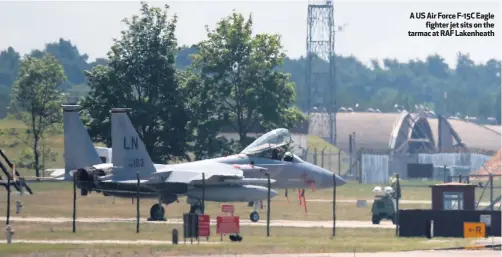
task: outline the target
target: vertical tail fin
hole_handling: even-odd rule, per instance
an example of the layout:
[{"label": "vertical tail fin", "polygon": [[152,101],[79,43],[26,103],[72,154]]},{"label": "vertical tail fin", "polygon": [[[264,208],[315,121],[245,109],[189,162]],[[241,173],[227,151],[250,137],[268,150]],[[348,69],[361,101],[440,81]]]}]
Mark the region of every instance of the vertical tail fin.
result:
[{"label": "vertical tail fin", "polygon": [[79,105],[62,105],[64,113],[63,122],[64,120],[64,149],[65,171],[65,180],[71,179],[69,172],[72,170],[86,167],[101,163],[101,160],[92,142],[87,130],[84,126],[83,123],[78,114]]},{"label": "vertical tail fin", "polygon": [[136,177],[136,171],[139,171],[140,178],[143,179],[148,177],[156,171],[155,167],[148,153],[144,144],[140,138],[136,130],[133,126],[126,112],[131,108],[113,108],[111,116],[112,130],[112,157],[114,164],[114,179],[120,180],[135,179]]}]

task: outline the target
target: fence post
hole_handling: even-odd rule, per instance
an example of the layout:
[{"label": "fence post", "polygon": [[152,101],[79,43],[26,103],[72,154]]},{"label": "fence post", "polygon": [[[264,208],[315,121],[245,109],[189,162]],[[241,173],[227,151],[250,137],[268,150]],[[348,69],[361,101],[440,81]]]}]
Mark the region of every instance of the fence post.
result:
[{"label": "fence post", "polygon": [[316,165],[317,165],[317,148],[314,148],[313,160],[313,164]]},{"label": "fence post", "polygon": [[333,222],[332,233],[332,237],[335,237],[336,233],[336,176],[337,175],[333,174],[333,198],[332,209]]},{"label": "fence post", "polygon": [[395,219],[395,223],[396,227],[395,228],[395,232],[396,236],[399,236],[399,201],[401,197],[400,181],[400,177],[398,173],[396,175],[396,208]]},{"label": "fence post", "polygon": [[73,214],[72,219],[73,217],[72,224],[72,232],[75,233],[76,231],[76,178],[74,173],[73,178]]},{"label": "fence post", "polygon": [[326,147],[324,147],[321,151],[321,167],[324,168],[324,156],[325,158],[324,154],[325,156],[325,151]]},{"label": "fence post", "polygon": [[9,225],[10,223],[10,212],[11,194],[11,178],[8,173],[7,176],[7,204],[6,221],[6,225]]},{"label": "fence post", "polygon": [[271,186],[270,173],[266,172],[267,178],[267,237],[271,236],[270,235],[270,213],[271,205]]},{"label": "fence post", "polygon": [[136,188],[137,186],[136,199],[136,233],[139,233],[140,227],[140,178],[139,171],[136,172],[137,183]]},{"label": "fence post", "polygon": [[490,210],[492,211],[494,210],[493,197],[493,175],[491,174],[489,175],[490,191],[490,206],[491,206]]},{"label": "fence post", "polygon": [[348,173],[351,175],[353,175],[352,172],[352,163],[353,165],[352,161],[353,153],[352,154],[353,150],[352,135],[351,133],[349,136],[349,169]]},{"label": "fence post", "polygon": [[341,149],[339,149],[338,152],[338,175],[341,176]]}]

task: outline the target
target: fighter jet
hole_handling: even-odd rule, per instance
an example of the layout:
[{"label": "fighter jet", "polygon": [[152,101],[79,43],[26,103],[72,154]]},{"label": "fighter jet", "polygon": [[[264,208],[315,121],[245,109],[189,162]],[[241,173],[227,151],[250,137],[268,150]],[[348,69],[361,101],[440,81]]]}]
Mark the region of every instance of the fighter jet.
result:
[{"label": "fighter jet", "polygon": [[[288,129],[278,129],[265,134],[243,150],[240,154],[230,156],[178,164],[154,164],[126,113],[127,108],[113,108],[112,113],[112,158],[114,162],[112,172],[94,168],[90,169],[79,169],[73,172],[78,186],[84,196],[90,191],[101,192],[105,195],[110,195],[122,197],[135,197],[137,188],[137,173],[140,179],[140,190],[142,197],[156,197],[160,202],[151,207],[150,213],[153,220],[161,220],[164,216],[164,209],[162,204],[170,204],[176,201],[179,196],[187,196],[187,202],[191,205],[190,213],[201,213],[201,200],[220,202],[246,202],[253,203],[255,210],[250,214],[250,218],[254,223],[260,219],[257,210],[258,203],[267,198],[266,174],[270,175],[273,188],[303,188],[314,185],[318,188],[331,188],[333,184],[333,176],[335,176],[337,187],[346,183],[343,179],[324,169],[303,161],[297,156],[289,152],[281,154],[279,149],[292,141]],[[271,189],[271,197],[277,196],[277,192]]]},{"label": "fighter jet", "polygon": [[91,139],[78,114],[79,105],[62,105],[63,111],[64,137],[64,158],[65,168],[49,169],[51,180],[62,181],[72,181],[73,178],[70,175],[70,171],[80,168],[91,167],[103,170],[111,170],[113,165],[110,163],[103,163],[96,149],[92,143]]}]

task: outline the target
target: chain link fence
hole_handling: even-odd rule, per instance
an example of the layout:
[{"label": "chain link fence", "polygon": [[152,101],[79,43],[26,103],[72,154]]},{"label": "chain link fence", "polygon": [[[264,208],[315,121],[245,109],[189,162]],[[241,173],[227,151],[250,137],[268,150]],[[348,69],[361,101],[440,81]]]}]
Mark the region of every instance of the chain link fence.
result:
[{"label": "chain link fence", "polygon": [[325,148],[320,149],[318,148],[308,148],[303,151],[302,159],[306,161],[314,164],[318,166],[331,171],[339,175],[346,175],[349,168],[350,158],[347,154],[340,150],[334,152],[329,150]]}]

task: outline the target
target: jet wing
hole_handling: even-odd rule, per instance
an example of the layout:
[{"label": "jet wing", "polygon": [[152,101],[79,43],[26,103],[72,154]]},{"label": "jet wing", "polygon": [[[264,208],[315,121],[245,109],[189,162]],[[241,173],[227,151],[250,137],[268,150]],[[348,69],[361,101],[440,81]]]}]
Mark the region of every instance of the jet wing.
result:
[{"label": "jet wing", "polygon": [[152,182],[179,183],[191,184],[197,181],[202,181],[204,172],[206,182],[228,178],[241,179],[243,178],[243,171],[230,165],[216,162],[208,160],[209,161],[203,161],[170,165],[166,165],[163,167],[159,167],[149,180]]},{"label": "jet wing", "polygon": [[[99,182],[106,183],[114,183],[131,184],[137,184],[137,180],[113,180],[107,179],[109,180],[103,180]],[[140,180],[140,183],[144,183],[149,181],[148,180]]]},{"label": "jet wing", "polygon": [[[266,170],[266,168],[257,166],[241,165],[234,165],[221,163],[209,160],[203,161],[171,165],[166,165],[163,167],[158,167],[157,172],[152,175],[148,182],[151,183],[181,183],[185,184],[198,185],[202,184],[204,173],[205,184],[236,184],[243,185],[258,184],[262,185],[267,183],[267,179],[257,179],[245,178],[243,174],[243,170],[254,169],[258,170],[259,169]],[[271,180],[272,184],[276,180]]]}]

